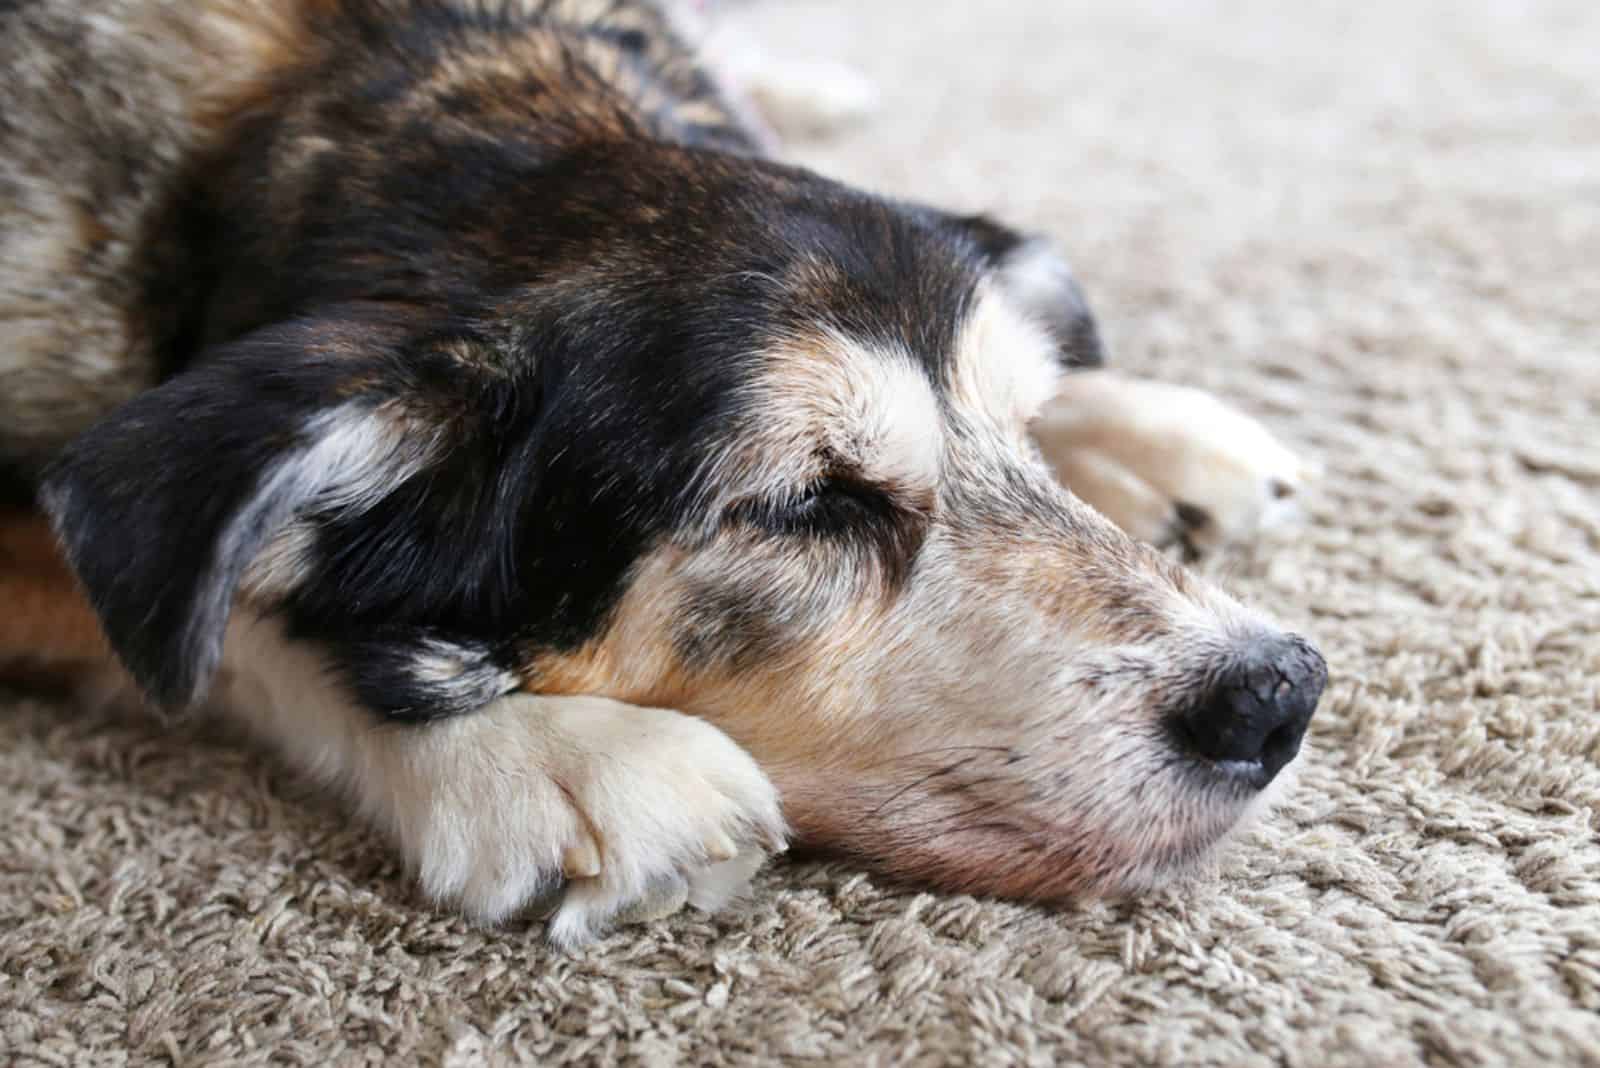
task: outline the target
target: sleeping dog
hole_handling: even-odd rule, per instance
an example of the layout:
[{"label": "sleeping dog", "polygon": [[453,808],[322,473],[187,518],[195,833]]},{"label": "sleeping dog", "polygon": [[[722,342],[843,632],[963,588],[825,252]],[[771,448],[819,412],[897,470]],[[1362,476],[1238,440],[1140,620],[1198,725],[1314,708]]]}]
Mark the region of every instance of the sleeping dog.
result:
[{"label": "sleeping dog", "polygon": [[298,766],[334,785],[397,843],[427,894],[485,922],[549,901],[552,938],[573,945],[622,920],[722,902],[792,837],[943,888],[1041,899],[1141,889],[1184,869],[1262,805],[1297,752],[1326,677],[1315,649],[1170,560],[1160,543],[1196,550],[1255,523],[1298,485],[1299,465],[1253,422],[1189,391],[1108,377],[1085,296],[1051,243],[992,221],[871,195],[773,160],[747,108],[651,0],[10,0],[0,4],[0,457],[11,495],[0,543],[0,660],[79,679],[110,664],[159,709],[222,709]]}]

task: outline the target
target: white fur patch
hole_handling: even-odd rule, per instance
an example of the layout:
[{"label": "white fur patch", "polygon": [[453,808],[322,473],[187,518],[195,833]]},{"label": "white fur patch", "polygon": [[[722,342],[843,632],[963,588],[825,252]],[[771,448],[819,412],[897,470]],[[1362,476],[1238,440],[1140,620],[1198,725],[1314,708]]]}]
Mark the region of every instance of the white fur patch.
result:
[{"label": "white fur patch", "polygon": [[830,333],[808,343],[807,350],[773,354],[771,371],[757,376],[744,407],[747,414],[741,425],[730,427],[729,448],[712,457],[702,481],[720,498],[779,500],[823,476],[828,459],[851,466],[865,479],[915,492],[931,492],[939,480],[944,437],[943,419],[932,385],[910,354],[876,351],[842,335]]},{"label": "white fur patch", "polygon": [[314,532],[306,525],[291,521],[292,514],[307,507],[343,514],[358,514],[375,506],[390,490],[422,469],[436,450],[433,436],[416,432],[403,420],[381,409],[351,403],[309,419],[304,434],[312,444],[282,462],[264,477],[252,503],[243,508],[222,536],[219,560],[231,559],[231,547],[263,525],[280,528],[247,568],[240,587],[250,595],[271,597],[296,589],[306,572]]},{"label": "white fur patch", "polygon": [[1034,418],[1047,400],[1055,393],[1063,374],[1047,331],[1022,312],[1016,302],[992,284],[985,284],[979,291],[971,313],[956,343],[952,388],[958,403],[971,410],[983,412],[1003,427],[1021,428]]},{"label": "white fur patch", "polygon": [[[683,714],[588,697],[506,696],[476,713],[425,725],[383,723],[352,700],[312,645],[287,641],[279,624],[241,611],[230,626],[225,655],[230,688],[220,704],[285,754],[296,766],[347,792],[365,816],[394,837],[429,898],[458,905],[471,918],[493,923],[564,889],[549,926],[551,939],[565,947],[583,943],[623,916],[645,916],[673,899],[715,909],[744,886],[771,851],[782,848],[785,832],[776,791],[750,757],[717,728]],[[584,867],[563,885],[563,868]]]},{"label": "white fur patch", "polygon": [[272,478],[304,484],[301,496],[313,498],[320,509],[357,514],[373,506],[395,486],[420,470],[434,452],[434,438],[414,432],[415,428],[382,409],[368,409],[355,405],[348,405],[313,418],[305,431],[314,444],[296,461],[281,468]]},{"label": "white fur patch", "polygon": [[847,443],[867,479],[924,487],[932,485],[938,478],[944,430],[933,388],[920,367],[907,354],[865,353],[851,364],[851,382],[841,384],[837,397],[843,420],[841,436],[854,437]]}]

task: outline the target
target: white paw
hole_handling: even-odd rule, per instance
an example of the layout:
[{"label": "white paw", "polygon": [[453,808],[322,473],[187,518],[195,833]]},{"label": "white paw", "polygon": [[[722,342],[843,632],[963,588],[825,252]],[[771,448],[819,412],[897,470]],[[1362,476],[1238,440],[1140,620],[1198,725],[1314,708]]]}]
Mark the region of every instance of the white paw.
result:
[{"label": "white paw", "polygon": [[767,63],[743,75],[739,82],[764,118],[781,134],[793,137],[819,137],[842,130],[872,117],[880,109],[880,94],[875,83],[853,68],[838,63],[822,61]]},{"label": "white paw", "polygon": [[881,108],[881,92],[872,80],[851,66],[825,59],[776,58],[738,27],[724,22],[713,27],[701,40],[701,53],[711,69],[723,79],[735,97],[747,100],[759,118],[759,124],[770,127],[777,135],[793,138],[825,136],[875,116]]},{"label": "white paw", "polygon": [[1296,499],[1317,471],[1278,442],[1260,422],[1201,390],[1093,371],[1070,374],[1032,429],[1040,448],[1066,485],[1135,536],[1159,545],[1177,545],[1190,556],[1244,540],[1296,516]]},{"label": "white paw", "polygon": [[561,893],[548,927],[551,939],[562,946],[578,945],[616,923],[655,918],[688,903],[707,910],[718,907],[746,885],[770,853],[783,848],[785,832],[776,791],[748,754],[710,724],[675,712],[642,708],[597,698],[551,698],[513,694],[474,714],[430,726],[384,728],[385,732],[416,732],[390,752],[379,774],[388,789],[368,799],[396,832],[429,897],[457,905],[474,919],[492,923]]}]

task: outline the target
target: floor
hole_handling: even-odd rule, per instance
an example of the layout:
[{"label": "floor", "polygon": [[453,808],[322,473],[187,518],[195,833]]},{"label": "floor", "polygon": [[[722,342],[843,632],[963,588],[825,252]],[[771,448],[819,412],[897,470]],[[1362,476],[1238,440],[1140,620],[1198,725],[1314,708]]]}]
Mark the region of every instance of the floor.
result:
[{"label": "floor", "polygon": [[1398,1065],[1600,1064],[1600,180],[1600,7],[1588,2],[1156,3],[773,0],[736,16],[794,54],[840,57],[870,72],[885,92],[885,114],[866,128],[794,152],[819,168],[894,193],[998,214],[1051,232],[1071,252],[1123,369],[1218,390],[1326,466],[1301,525],[1206,566],[1240,593],[1316,637],[1333,672],[1298,792],[1201,876],[1134,903],[1049,909],[922,893],[834,864],[787,862],[766,873],[741,909],[627,930],[574,957],[547,951],[536,928],[484,932],[419,904],[388,849],[335,804],[250,751],[210,734],[88,716],[38,700],[0,706],[0,1059],[16,1064],[683,1063]]}]

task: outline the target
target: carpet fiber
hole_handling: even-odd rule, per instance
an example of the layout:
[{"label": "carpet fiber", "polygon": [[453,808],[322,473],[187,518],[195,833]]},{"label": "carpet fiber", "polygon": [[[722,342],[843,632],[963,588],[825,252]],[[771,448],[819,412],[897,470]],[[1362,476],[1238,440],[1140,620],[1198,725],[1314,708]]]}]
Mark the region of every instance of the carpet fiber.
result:
[{"label": "carpet fiber", "polygon": [[1591,2],[1314,4],[773,2],[738,15],[791,53],[842,57],[871,72],[885,90],[887,113],[870,126],[795,154],[854,181],[963,208],[992,210],[1059,235],[1087,283],[1123,369],[1217,389],[1327,466],[1303,525],[1207,568],[1317,639],[1333,671],[1298,793],[1201,876],[1139,902],[1052,910],[921,893],[832,864],[786,862],[763,875],[743,908],[625,931],[574,957],[550,953],[535,927],[481,931],[420,905],[386,847],[324,797],[249,750],[209,734],[85,716],[44,702],[9,699],[0,711],[0,1062],[8,1064],[684,1063],[1141,1064],[1600,1064],[1600,146],[1599,7]]}]

